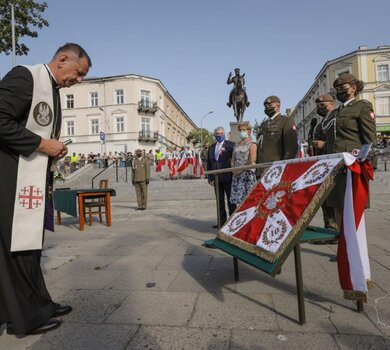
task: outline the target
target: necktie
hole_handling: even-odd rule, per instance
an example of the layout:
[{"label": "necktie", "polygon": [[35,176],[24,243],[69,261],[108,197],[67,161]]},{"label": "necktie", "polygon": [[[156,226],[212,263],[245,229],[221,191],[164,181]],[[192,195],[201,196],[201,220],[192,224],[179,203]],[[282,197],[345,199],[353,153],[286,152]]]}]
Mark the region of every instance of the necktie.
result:
[{"label": "necktie", "polygon": [[219,159],[219,155],[221,146],[221,143],[217,143],[215,149],[215,158],[218,162]]}]

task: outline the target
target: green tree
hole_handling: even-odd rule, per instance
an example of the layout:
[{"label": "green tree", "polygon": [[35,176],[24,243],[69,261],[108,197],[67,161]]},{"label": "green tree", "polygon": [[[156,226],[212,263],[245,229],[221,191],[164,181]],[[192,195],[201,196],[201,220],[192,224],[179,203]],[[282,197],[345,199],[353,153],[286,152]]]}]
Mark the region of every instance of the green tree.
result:
[{"label": "green tree", "polygon": [[200,145],[202,140],[203,144],[203,145],[208,144],[210,145],[215,142],[212,133],[210,133],[207,129],[203,128],[202,129],[198,128],[193,130],[188,134],[187,138],[186,138],[188,143],[189,142],[195,145],[198,144]]},{"label": "green tree", "polygon": [[48,21],[41,16],[48,6],[46,2],[39,3],[31,0],[0,0],[0,53],[4,53],[8,56],[12,51],[12,39],[11,16],[11,1],[14,5],[15,31],[15,49],[16,55],[27,55],[29,48],[19,40],[23,37],[29,37],[34,38],[38,37],[38,33],[35,28],[43,29],[41,28],[49,26]]}]

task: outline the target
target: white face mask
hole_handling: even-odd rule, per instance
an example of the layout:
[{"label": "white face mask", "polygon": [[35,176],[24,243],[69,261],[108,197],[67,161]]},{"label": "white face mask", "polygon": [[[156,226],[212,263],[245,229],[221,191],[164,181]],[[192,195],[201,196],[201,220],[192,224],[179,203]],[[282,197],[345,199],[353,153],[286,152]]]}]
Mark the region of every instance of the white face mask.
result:
[{"label": "white face mask", "polygon": [[240,131],[239,134],[240,138],[243,139],[247,138],[248,136],[247,132],[245,131]]}]

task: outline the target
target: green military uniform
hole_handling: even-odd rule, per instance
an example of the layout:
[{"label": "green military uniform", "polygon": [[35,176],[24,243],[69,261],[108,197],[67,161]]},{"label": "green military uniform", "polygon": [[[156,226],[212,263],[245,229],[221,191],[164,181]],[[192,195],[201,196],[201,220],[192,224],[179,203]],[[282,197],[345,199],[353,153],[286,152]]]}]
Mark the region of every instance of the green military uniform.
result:
[{"label": "green military uniform", "polygon": [[[366,100],[360,100],[354,99],[345,106],[341,106],[336,109],[323,121],[322,125],[326,139],[326,154],[345,152],[351,152],[355,150],[359,150],[363,144],[376,143],[376,130],[375,117],[372,104]],[[341,174],[340,179],[337,180],[336,185],[327,200],[327,204],[333,207],[340,208],[344,207],[345,180],[346,178],[345,174]]]},{"label": "green military uniform", "polygon": [[[258,134],[257,135],[258,144],[257,153],[257,158],[256,162],[257,164],[295,158],[298,150],[296,127],[295,127],[293,118],[282,116],[280,113],[275,116],[266,120],[260,125]],[[265,169],[261,168],[256,171],[257,177],[261,176]]]},{"label": "green military uniform", "polygon": [[142,210],[146,209],[147,205],[147,189],[150,178],[150,162],[148,158],[144,156],[140,157],[142,158],[134,157],[132,164],[132,182],[135,187],[136,194],[137,198],[138,209],[142,209]]}]

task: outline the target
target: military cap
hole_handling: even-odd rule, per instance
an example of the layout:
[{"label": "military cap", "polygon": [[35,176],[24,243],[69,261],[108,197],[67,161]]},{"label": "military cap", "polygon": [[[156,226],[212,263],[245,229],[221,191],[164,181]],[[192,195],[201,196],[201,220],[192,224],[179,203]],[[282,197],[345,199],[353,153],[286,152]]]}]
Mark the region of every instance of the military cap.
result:
[{"label": "military cap", "polygon": [[143,150],[141,149],[136,149],[135,152],[143,152]]},{"label": "military cap", "polygon": [[349,73],[343,73],[335,80],[333,84],[334,88],[346,84],[355,83],[357,80],[355,76]]},{"label": "military cap", "polygon": [[268,97],[264,100],[263,104],[265,105],[267,102],[267,104],[276,102],[280,103],[280,100],[278,96],[272,95]]},{"label": "military cap", "polygon": [[333,97],[329,94],[323,94],[319,96],[315,101],[315,103],[328,102],[334,102],[334,101]]}]

